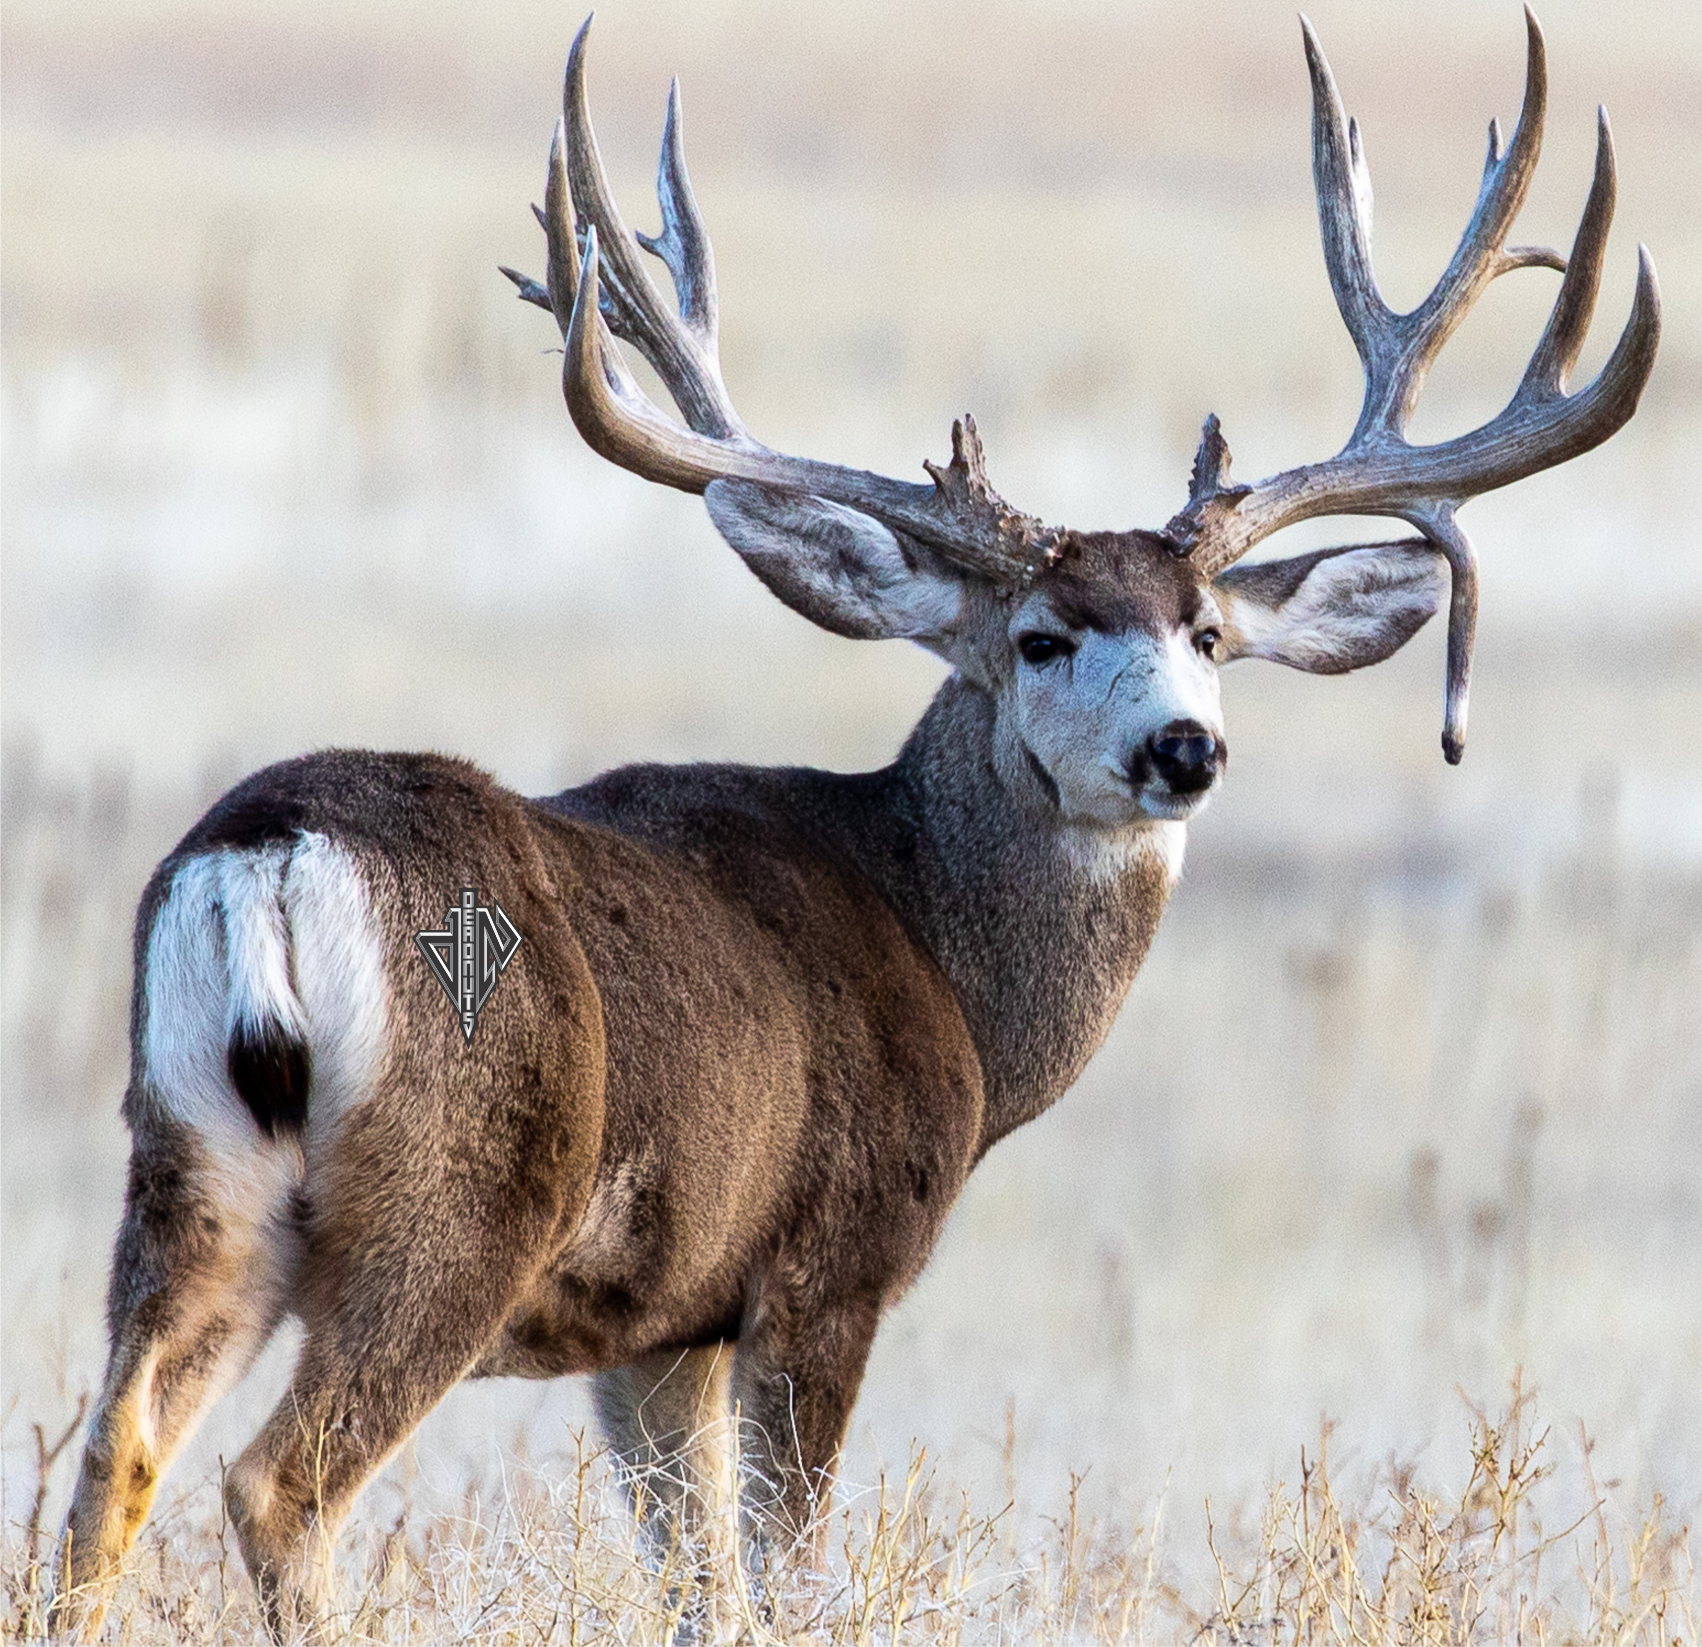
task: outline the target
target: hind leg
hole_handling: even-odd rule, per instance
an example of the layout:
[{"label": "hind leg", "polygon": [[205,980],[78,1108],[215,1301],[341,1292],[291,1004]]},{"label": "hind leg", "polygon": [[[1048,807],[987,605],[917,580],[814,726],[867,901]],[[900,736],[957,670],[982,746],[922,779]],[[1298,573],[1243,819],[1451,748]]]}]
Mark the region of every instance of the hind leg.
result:
[{"label": "hind leg", "polygon": [[684,1352],[664,1352],[595,1376],[594,1391],[597,1414],[620,1461],[632,1501],[656,1560],[680,1566],[703,1592],[712,1629],[718,1638],[729,1637],[739,1618],[736,1494],[730,1394],[733,1346],[716,1344]]},{"label": "hind leg", "polygon": [[281,1641],[305,1630],[312,1640],[332,1633],[335,1595],[332,1553],[340,1528],[361,1488],[463,1374],[477,1346],[396,1335],[404,1355],[370,1360],[352,1350],[334,1326],[309,1338],[290,1388],[257,1437],[226,1472],[226,1504],[268,1628]]},{"label": "hind leg", "polygon": [[[562,1096],[539,1083],[512,1081],[506,1092],[494,1072],[469,1066],[463,1078],[469,1113],[465,1119],[422,1126],[417,1117],[433,1096],[421,1081],[414,1113],[381,1094],[348,1115],[321,1171],[310,1174],[306,1248],[292,1305],[307,1327],[303,1348],[286,1396],[226,1476],[226,1503],[269,1626],[280,1639],[298,1630],[327,1632],[332,1624],[332,1550],[340,1526],[362,1486],[487,1350],[586,1200],[592,1160],[575,1128],[587,1110],[599,1121],[594,1093]],[[600,1066],[582,1073],[586,1086],[600,1079]]]},{"label": "hind leg", "polygon": [[295,1247],[287,1206],[300,1157],[284,1145],[257,1152],[239,1175],[210,1153],[192,1131],[161,1123],[138,1140],[132,1155],[124,1216],[114,1256],[108,1303],[110,1355],[61,1546],[53,1628],[75,1639],[96,1633],[124,1556],[148,1512],[159,1478],[209,1406],[243,1373],[273,1332],[284,1310]]},{"label": "hind leg", "polygon": [[384,1285],[377,1276],[313,1320],[289,1389],[258,1435],[226,1474],[226,1504],[268,1626],[280,1641],[300,1632],[331,1634],[334,1617],[333,1547],[343,1522],[361,1488],[471,1366],[501,1327],[509,1275],[450,1260],[429,1277],[409,1276],[428,1285]]}]

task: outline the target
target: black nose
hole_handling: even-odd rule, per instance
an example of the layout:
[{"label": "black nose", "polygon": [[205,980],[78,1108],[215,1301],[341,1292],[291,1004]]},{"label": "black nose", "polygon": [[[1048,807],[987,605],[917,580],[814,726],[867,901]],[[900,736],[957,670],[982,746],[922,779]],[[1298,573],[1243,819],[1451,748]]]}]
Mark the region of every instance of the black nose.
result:
[{"label": "black nose", "polygon": [[1147,741],[1153,768],[1173,793],[1184,795],[1199,793],[1211,787],[1226,757],[1226,749],[1217,737],[1196,721],[1185,719],[1171,722]]}]

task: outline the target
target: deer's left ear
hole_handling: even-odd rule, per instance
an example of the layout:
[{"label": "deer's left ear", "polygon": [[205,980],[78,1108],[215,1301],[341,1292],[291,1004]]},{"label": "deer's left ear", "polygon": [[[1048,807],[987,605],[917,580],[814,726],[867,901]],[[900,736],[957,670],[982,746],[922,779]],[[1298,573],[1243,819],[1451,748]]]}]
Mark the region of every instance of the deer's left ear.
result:
[{"label": "deer's left ear", "polygon": [[1286,559],[1233,567],[1216,578],[1212,590],[1224,614],[1223,658],[1259,657],[1312,673],[1342,673],[1384,660],[1404,645],[1439,607],[1446,589],[1445,561],[1425,542],[1410,539],[1399,542],[1328,549]]}]

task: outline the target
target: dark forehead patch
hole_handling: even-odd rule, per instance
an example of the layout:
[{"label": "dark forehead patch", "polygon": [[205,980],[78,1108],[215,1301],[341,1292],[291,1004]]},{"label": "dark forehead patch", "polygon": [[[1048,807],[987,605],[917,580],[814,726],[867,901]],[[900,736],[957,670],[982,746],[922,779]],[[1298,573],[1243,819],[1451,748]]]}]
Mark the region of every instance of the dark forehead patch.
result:
[{"label": "dark forehead patch", "polygon": [[1060,619],[1072,627],[1111,634],[1139,628],[1160,635],[1193,622],[1200,606],[1203,582],[1191,563],[1157,534],[1134,531],[1122,533],[1069,533],[1061,557],[1035,586],[1046,593]]}]

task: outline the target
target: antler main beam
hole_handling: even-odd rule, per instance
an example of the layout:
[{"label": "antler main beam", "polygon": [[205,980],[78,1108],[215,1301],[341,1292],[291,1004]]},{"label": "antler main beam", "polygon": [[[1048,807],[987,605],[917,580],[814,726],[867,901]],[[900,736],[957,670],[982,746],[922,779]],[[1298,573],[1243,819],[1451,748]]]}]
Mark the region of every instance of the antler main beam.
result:
[{"label": "antler main beam", "polygon": [[[953,565],[1004,586],[1023,585],[1060,553],[1062,533],[1004,503],[987,480],[981,444],[972,418],[954,424],[949,465],[925,464],[932,486],[776,452],[751,438],[724,387],[718,357],[718,311],[712,251],[686,170],[678,82],[671,87],[658,175],[663,231],[654,237],[629,232],[614,202],[590,120],[584,79],[589,18],[573,42],[564,81],[564,113],[552,142],[543,209],[534,209],[547,235],[548,265],[544,284],[505,268],[523,298],[553,312],[565,340],[563,391],[576,426],[598,454],[650,480],[698,494],[717,479],[740,478],[808,493],[861,510],[917,540]],[[631,342],[653,367],[685,421],[684,427],[667,416],[639,389],[612,338]],[[661,259],[671,276],[677,302],[668,304],[639,255],[641,249]]]},{"label": "antler main beam", "polygon": [[[1378,289],[1371,261],[1371,187],[1357,122],[1346,119],[1336,82],[1309,21],[1301,18],[1312,86],[1314,171],[1324,255],[1337,305],[1362,361],[1366,387],[1358,421],[1343,451],[1332,459],[1287,470],[1248,487],[1228,484],[1228,452],[1212,419],[1208,424],[1189,504],[1165,529],[1209,574],[1219,572],[1283,526],[1326,514],[1394,515],[1418,527],[1448,559],[1452,580],[1443,746],[1450,763],[1463,754],[1476,597],[1476,554],[1453,516],[1464,501],[1580,455],[1608,438],[1632,416],[1651,370],[1661,329],[1659,295],[1651,254],[1642,246],[1632,313],[1607,364],[1591,385],[1570,396],[1566,388],[1593,315],[1615,192],[1614,148],[1605,110],[1599,111],[1597,156],[1591,189],[1569,258],[1547,249],[1504,245],[1539,159],[1547,83],[1546,58],[1541,29],[1527,6],[1527,77],[1523,106],[1510,143],[1503,149],[1499,124],[1491,121],[1484,177],[1476,206],[1450,263],[1424,302],[1403,315],[1391,310]],[[1490,280],[1531,265],[1563,270],[1561,287],[1542,338],[1511,401],[1497,417],[1467,434],[1426,447],[1409,444],[1405,431],[1435,357]]]}]

